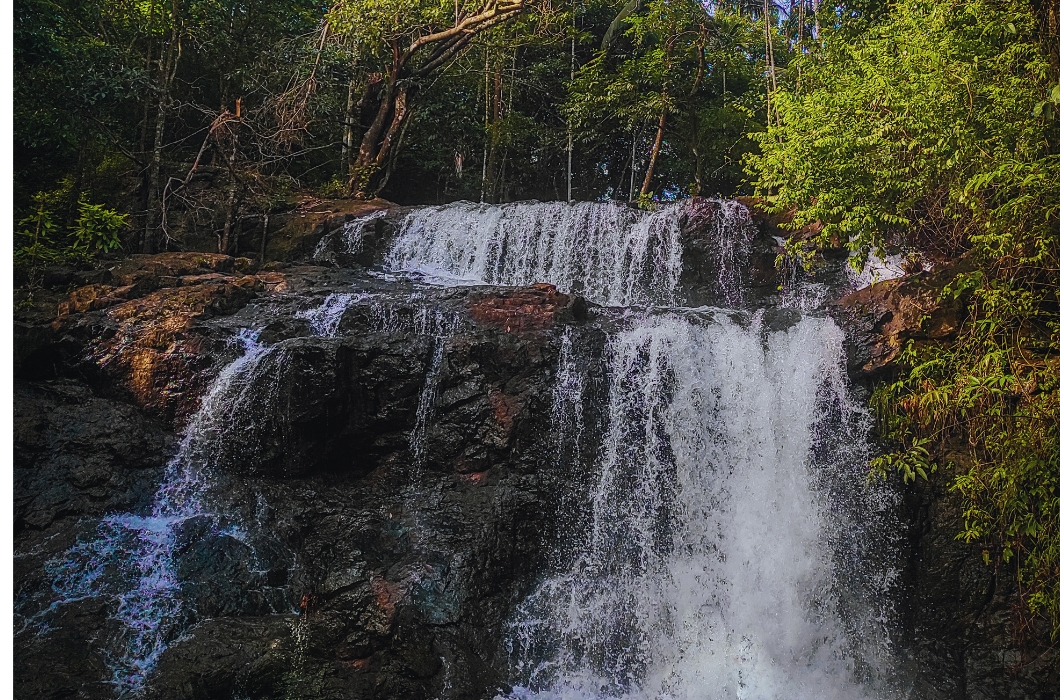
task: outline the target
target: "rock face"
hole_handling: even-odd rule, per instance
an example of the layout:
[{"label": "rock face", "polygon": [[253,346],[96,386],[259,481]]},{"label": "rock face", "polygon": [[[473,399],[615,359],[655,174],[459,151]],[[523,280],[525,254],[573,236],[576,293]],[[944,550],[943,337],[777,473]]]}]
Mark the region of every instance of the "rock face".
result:
[{"label": "rock face", "polygon": [[[220,408],[229,412],[216,448],[212,509],[251,533],[234,537],[209,517],[190,518],[175,531],[174,567],[179,573],[183,638],[171,638],[141,691],[150,697],[434,697],[445,690],[463,697],[491,697],[507,678],[503,623],[545,562],[558,522],[571,522],[578,513],[557,513],[560,496],[578,485],[583,466],[557,463],[550,446],[552,383],[560,333],[573,331],[602,350],[603,334],[587,325],[585,304],[546,285],[523,290],[406,290],[337,270],[306,267],[248,277],[230,269],[203,275],[155,275],[166,286],[93,304],[114,292],[78,289],[55,324],[53,342],[77,378],[21,384],[16,421],[18,552],[20,697],[113,697],[113,656],[123,653],[123,634],[114,618],[119,601],[100,594],[50,610],[57,564],[76,542],[91,542],[104,512],[149,513],[162,468],[174,451],[173,431],[188,423],[211,381],[239,352],[227,342],[241,328],[256,328],[271,350],[247,377],[247,391]],[[336,289],[355,296],[331,336],[314,334],[309,316]],[[166,261],[147,260],[137,269],[154,268]]]},{"label": "rock face", "polygon": [[[46,608],[51,601],[52,582],[47,563],[63,556],[76,538],[107,512],[148,508],[172,444],[172,434],[131,405],[100,398],[82,383],[66,378],[33,383],[18,382],[15,387],[14,418],[15,481],[14,485],[15,551],[14,567],[16,610],[23,613]],[[32,619],[16,614],[15,637],[16,694],[20,697],[47,698],[72,697],[112,697],[112,688],[105,684],[106,666],[100,645],[85,642],[108,634],[107,605],[102,600],[86,599],[65,607],[50,620]],[[43,624],[56,631],[43,633]]]},{"label": "rock face", "polygon": [[[575,452],[557,450],[553,401],[564,336],[578,340],[588,408],[607,403],[606,340],[618,317],[546,284],[515,288],[437,288],[365,274],[378,261],[392,230],[394,214],[376,214],[359,233],[362,246],[349,258],[327,241],[384,204],[345,211],[320,203],[293,228],[270,239],[270,258],[318,264],[272,264],[257,272],[251,260],[195,253],[136,256],[56,301],[54,318],[17,319],[15,422],[16,697],[24,698],[109,698],[132,690],[156,698],[488,698],[509,689],[505,622],[557,554],[550,545],[584,528],[595,443],[606,417],[589,410]],[[959,515],[953,496],[937,485],[907,494],[909,541],[902,609],[912,698],[1056,698],[1055,655],[1021,656],[1012,640],[1012,576],[985,568],[976,550],[953,539]],[[62,567],[74,549],[98,543],[105,514],[152,515],[167,468],[203,410],[215,411],[199,438],[209,503],[173,526],[163,552],[179,584],[168,600],[175,601],[139,682],[128,679],[136,657],[120,617],[128,602],[108,593],[111,583],[136,572],[104,570],[72,595]],[[865,383],[882,376],[906,337],[944,338],[954,322],[947,315],[921,325],[929,294],[894,283],[874,286],[840,302],[849,322],[851,373]],[[715,300],[718,275],[704,232],[717,214],[717,204],[703,200],[687,212],[684,285],[690,300]],[[748,243],[743,284],[757,305],[778,303],[775,230],[766,229]],[[798,311],[771,307],[763,316],[768,328],[786,328]],[[234,340],[249,336],[263,354],[239,370],[238,359],[251,351]],[[226,372],[238,375],[231,391],[208,401]]]},{"label": "rock face", "polygon": [[[898,598],[901,620],[899,646],[905,650],[904,662],[915,697],[926,700],[1015,698],[1054,700],[1060,687],[1060,661],[1043,620],[1028,620],[1020,605],[1014,565],[984,564],[981,547],[957,539],[964,522],[960,495],[946,487],[953,473],[943,469],[926,483],[921,480],[904,488],[904,520],[908,528],[902,595]],[[835,316],[845,322],[850,375],[869,387],[895,377],[900,352],[909,341],[922,346],[954,339],[966,313],[960,305],[940,299],[940,293],[968,263],[960,260],[930,272],[878,283],[837,300]],[[940,462],[953,464],[954,472],[966,470],[970,455],[957,449]]]},{"label": "rock face", "polygon": [[[904,602],[904,643],[916,695],[924,700],[1018,698],[1033,700],[1055,700],[1060,683],[1060,667],[1055,648],[1049,645],[1047,626],[1026,621],[1018,603],[1018,586],[1012,566],[985,565],[980,548],[957,539],[962,521],[960,497],[946,489],[943,473],[935,481],[919,486],[908,495],[910,545]],[[964,455],[952,454],[959,467]]]}]

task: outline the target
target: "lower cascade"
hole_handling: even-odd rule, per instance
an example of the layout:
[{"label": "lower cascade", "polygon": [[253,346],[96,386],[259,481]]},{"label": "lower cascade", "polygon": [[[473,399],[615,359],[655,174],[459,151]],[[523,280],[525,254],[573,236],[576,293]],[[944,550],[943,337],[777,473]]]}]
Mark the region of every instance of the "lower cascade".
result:
[{"label": "lower cascade", "polygon": [[[108,629],[94,644],[107,671],[99,697],[359,697],[680,700],[850,700],[905,697],[892,635],[898,528],[893,490],[869,479],[869,414],[847,378],[843,330],[806,293],[796,308],[782,298],[751,308],[741,294],[753,226],[742,204],[711,201],[707,234],[717,306],[681,307],[682,257],[692,205],[678,204],[647,214],[614,204],[447,205],[405,211],[373,271],[305,266],[287,274],[283,288],[207,325],[213,338],[236,338],[226,347],[149,504],[80,522],[77,539],[42,564],[48,588],[18,599],[23,632],[44,645],[85,601],[98,601]],[[242,620],[232,670],[197,630],[224,637],[226,620]],[[361,231],[384,220],[379,212],[346,225],[328,246],[359,250]],[[204,665],[202,689],[171,694],[183,664]]]},{"label": "lower cascade", "polygon": [[[804,318],[785,330],[767,331],[759,314],[751,319],[720,310],[643,316],[612,338],[608,351],[610,424],[601,441],[592,499],[592,526],[571,549],[568,566],[549,576],[523,604],[510,630],[510,648],[521,685],[512,695],[522,698],[655,698],[766,699],[863,698],[880,696],[877,684],[890,673],[885,623],[886,594],[891,572],[869,570],[867,534],[881,522],[873,510],[848,510],[861,487],[867,453],[865,415],[848,397],[843,371],[842,332],[828,318]],[[864,608],[843,614],[843,586],[862,586]],[[885,508],[885,494],[879,494],[863,507]]]}]

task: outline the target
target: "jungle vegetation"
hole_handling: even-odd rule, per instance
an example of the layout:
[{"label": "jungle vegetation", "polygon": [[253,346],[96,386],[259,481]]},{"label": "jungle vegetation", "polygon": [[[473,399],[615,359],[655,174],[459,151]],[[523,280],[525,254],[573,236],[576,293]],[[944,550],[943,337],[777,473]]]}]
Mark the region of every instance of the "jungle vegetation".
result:
[{"label": "jungle vegetation", "polygon": [[1060,635],[1060,10],[1058,0],[764,0],[236,0],[16,0],[14,8],[15,257],[19,284],[33,286],[47,264],[89,264],[94,256],[183,249],[188,230],[206,230],[218,252],[238,253],[242,238],[268,224],[268,215],[311,197],[383,197],[405,204],[469,200],[612,199],[641,204],[694,195],[757,195],[773,212],[794,211],[793,230],[820,221],[819,234],[789,243],[788,255],[809,265],[824,248],[847,247],[857,263],[883,250],[911,250],[939,264],[960,260],[963,270],[939,295],[963,310],[955,342],[909,344],[898,375],[878,388],[872,401],[891,449],[875,466],[911,479],[944,479],[965,499],[963,538],[978,545],[987,563],[1016,567],[1026,614]]}]

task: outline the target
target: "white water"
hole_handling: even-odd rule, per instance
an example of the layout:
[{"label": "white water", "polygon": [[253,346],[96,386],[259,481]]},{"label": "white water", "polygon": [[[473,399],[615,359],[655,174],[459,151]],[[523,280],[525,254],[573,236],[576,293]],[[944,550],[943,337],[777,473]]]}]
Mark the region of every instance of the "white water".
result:
[{"label": "white water", "polygon": [[368,294],[334,293],[328,295],[320,305],[297,313],[295,317],[307,320],[315,335],[322,337],[334,337],[346,312],[352,305],[370,299]]},{"label": "white water", "polygon": [[[741,700],[846,700],[886,697],[891,663],[885,622],[893,570],[871,552],[889,497],[866,486],[866,415],[847,397],[841,330],[828,318],[803,318],[785,331],[765,332],[760,319],[738,321],[727,310],[704,310],[635,315],[610,341],[608,429],[600,439],[592,496],[590,533],[562,533],[567,564],[552,573],[522,605],[510,628],[509,642],[515,697]],[[678,299],[682,249],[679,204],[648,214],[611,204],[523,203],[499,206],[459,203],[417,210],[405,218],[386,261],[392,272],[413,272],[441,285],[550,283],[604,305],[671,307]],[[570,329],[562,337],[552,409],[557,459],[580,460],[586,383]],[[710,233],[720,299],[732,305],[742,301],[742,268],[750,242],[746,210],[734,203],[721,203]],[[818,306],[816,296],[785,303],[807,312]]]},{"label": "white water", "polygon": [[[722,309],[627,313],[608,345],[607,423],[595,459],[588,532],[566,534],[558,565],[520,608],[509,629],[514,696],[540,698],[660,700],[831,700],[887,697],[886,595],[891,575],[886,565],[870,570],[868,539],[875,534],[886,498],[866,494],[863,415],[846,394],[841,331],[827,318],[803,318],[786,330],[767,332],[761,323]],[[417,271],[444,283],[523,284],[545,280],[604,304],[673,306],[681,274],[680,204],[648,214],[611,204],[521,204],[500,206],[461,204],[417,210],[405,220],[387,260],[393,270]],[[210,514],[205,501],[210,454],[238,406],[249,398],[248,389],[267,350],[245,333],[244,354],[221,372],[188,429],[147,518],[121,514],[103,519],[96,540],[80,544],[52,568],[59,604],[88,596],[111,598],[126,630],[124,649],[110,663],[119,693],[135,692],[187,620],[173,558],[178,528],[188,518]],[[377,329],[433,335],[434,343],[410,438],[411,474],[422,470],[447,338],[460,322],[424,305],[411,316],[382,296],[331,294],[319,306],[300,313],[318,336],[333,337],[350,307],[363,304]],[[558,460],[582,461],[584,413],[592,399],[575,333],[567,329],[562,338],[552,409]],[[738,205],[724,205],[715,230],[719,290],[730,305],[740,301],[741,258],[748,242]]]},{"label": "white water", "polygon": [[100,521],[96,538],[76,545],[63,558],[50,561],[45,568],[53,578],[54,601],[50,609],[88,597],[105,599],[115,607],[111,617],[122,624],[118,649],[108,660],[117,695],[137,694],[169,644],[180,634],[186,624],[189,611],[185,610],[175,556],[181,525],[193,518],[204,516],[221,523],[206,503],[208,472],[216,441],[247,399],[254,372],[270,349],[258,343],[256,332],[243,331],[238,337],[243,353],[220,372],[185,431],[176,456],[167,464],[162,482],[155,495],[149,516],[124,513],[107,515]]},{"label": "white water", "polygon": [[[851,465],[815,464],[816,427],[830,410],[853,411],[844,392],[841,331],[829,319],[804,319],[788,330],[765,335],[757,322],[746,329],[719,312],[714,319],[672,314],[645,317],[612,339],[610,350],[610,426],[602,441],[596,482],[592,490],[592,527],[567,569],[550,576],[524,604],[512,627],[511,642],[518,697],[561,698],[677,698],[781,700],[843,700],[878,696],[859,681],[887,674],[886,650],[856,648],[883,637],[878,610],[863,609],[852,619],[841,619],[832,541],[849,524],[851,536],[860,529],[830,512],[828,481],[853,481],[834,471]],[[846,416],[848,455],[863,447],[864,432],[853,414]]]},{"label": "white water", "polygon": [[313,257],[315,261],[335,264],[340,261],[335,253],[339,252],[349,255],[354,255],[361,251],[365,230],[369,225],[386,215],[386,210],[378,210],[365,215],[348,221],[342,227],[330,232],[320,239],[315,249]]},{"label": "white water", "polygon": [[681,270],[680,205],[668,205],[651,214],[613,203],[517,203],[498,206],[460,202],[451,205],[419,208],[405,217],[385,261],[392,271],[414,272],[443,283],[522,285],[545,281],[554,284],[562,291],[575,291],[595,302],[608,305],[629,306],[653,303],[672,306]]}]

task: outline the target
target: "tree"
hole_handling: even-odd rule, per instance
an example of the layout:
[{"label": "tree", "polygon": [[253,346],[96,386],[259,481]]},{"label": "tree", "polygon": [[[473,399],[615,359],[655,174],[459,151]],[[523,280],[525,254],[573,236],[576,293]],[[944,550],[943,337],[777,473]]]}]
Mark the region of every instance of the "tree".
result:
[{"label": "tree", "polygon": [[363,135],[349,174],[349,189],[354,196],[365,197],[371,191],[373,179],[391,156],[396,142],[411,113],[416,92],[423,80],[442,68],[467,47],[476,36],[490,28],[511,20],[526,9],[527,0],[471,0],[462,4],[455,0],[424,3],[413,0],[346,0],[333,7],[328,16],[328,28],[352,43],[354,54],[370,68],[360,101],[360,105],[374,105],[374,114]]},{"label": "tree", "polygon": [[[687,182],[665,182],[662,187],[652,187],[669,140],[685,148],[671,150],[669,172],[691,178],[691,191],[707,192],[706,170],[720,171],[725,168],[726,151],[742,140],[758,106],[753,99],[763,85],[761,78],[764,47],[749,17],[718,6],[711,15],[698,0],[647,0],[625,4],[608,28],[596,57],[579,71],[573,83],[567,109],[582,141],[601,139],[617,142],[616,134],[625,132],[630,170],[630,198],[645,198],[653,191],[675,188],[684,191]],[[641,153],[647,153],[645,166],[637,187],[632,186],[642,126],[650,125],[650,136]],[[718,136],[725,140],[721,152],[709,153],[712,144],[719,144]],[[623,157],[615,153],[609,160],[622,162]],[[739,157],[731,161],[735,172]]]},{"label": "tree", "polygon": [[979,543],[985,563],[1010,563],[1017,570],[1024,609],[1049,621],[1053,639],[1060,638],[1060,364],[1060,323],[1056,281],[1060,276],[1060,124],[1045,107],[1054,90],[1032,10],[1025,0],[971,0],[930,3],[919,0],[898,0],[885,16],[857,31],[825,31],[822,48],[800,59],[802,91],[789,84],[775,95],[779,122],[757,136],[762,153],[747,157],[761,193],[776,211],[794,209],[793,229],[820,221],[820,235],[789,247],[808,260],[809,247],[846,246],[858,261],[887,244],[913,246],[942,262],[961,255],[964,268],[938,295],[958,313],[958,332],[952,341],[911,343],[900,354],[901,372],[874,392],[873,404],[892,451],[875,462],[880,471],[898,470],[908,479],[927,478],[926,461],[960,455],[951,486],[964,496],[963,540]]}]

